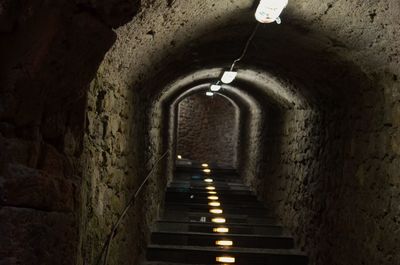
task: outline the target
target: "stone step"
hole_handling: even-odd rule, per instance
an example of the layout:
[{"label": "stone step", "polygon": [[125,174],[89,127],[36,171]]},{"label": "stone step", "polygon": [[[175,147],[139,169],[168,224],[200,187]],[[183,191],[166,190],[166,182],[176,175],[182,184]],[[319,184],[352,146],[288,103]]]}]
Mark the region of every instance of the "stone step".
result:
[{"label": "stone step", "polygon": [[[154,231],[161,231],[174,232],[178,231],[185,232],[195,232],[212,233],[214,228],[221,227],[228,227],[224,225],[218,225],[209,222],[207,223],[180,222],[166,221],[158,221],[154,226]],[[236,234],[255,234],[272,236],[283,235],[289,236],[289,232],[280,225],[267,225],[263,224],[257,225],[252,224],[252,225],[230,223],[229,226],[229,232]]]},{"label": "stone step", "polygon": [[228,208],[224,206],[216,207],[211,207],[206,204],[204,208],[194,207],[171,207],[170,204],[165,204],[163,217],[169,216],[173,216],[175,214],[181,216],[216,216],[216,214],[210,212],[210,209],[220,209],[224,212],[221,214],[217,214],[228,218],[236,218],[236,216],[240,218],[244,217],[247,218],[249,217],[254,218],[258,218],[262,219],[264,218],[269,220],[274,218],[265,210],[252,210],[251,208],[245,209],[247,208]]},{"label": "stone step", "polygon": [[189,264],[216,264],[216,257],[233,257],[235,260],[235,264],[276,265],[305,265],[309,262],[307,258],[302,252],[295,250],[247,248],[227,248],[205,247],[162,245],[153,245],[153,244],[148,247],[147,256],[147,261],[154,261],[173,262]]},{"label": "stone step", "polygon": [[171,221],[175,221],[198,222],[212,222],[212,219],[218,217],[222,217],[226,219],[227,224],[231,223],[250,224],[272,224],[276,223],[276,219],[273,217],[255,217],[247,215],[233,214],[229,214],[217,215],[209,213],[195,213],[175,211],[165,211],[162,220]]},{"label": "stone step", "polygon": [[173,245],[198,246],[215,246],[216,240],[231,240],[234,247],[245,248],[258,248],[281,249],[286,249],[293,248],[294,246],[293,238],[285,236],[270,236],[260,235],[238,234],[227,233],[227,234],[210,233],[188,232],[153,232],[151,238],[151,243],[158,245],[167,245],[173,243]]},{"label": "stone step", "polygon": [[[208,203],[209,199],[207,198],[212,195],[205,193],[201,193],[179,192],[167,192],[165,198],[165,202],[173,202],[196,203]],[[231,203],[232,204],[239,202],[254,203],[258,203],[256,196],[252,195],[233,194],[225,193],[220,195],[217,190],[217,194],[218,200],[222,203],[227,204]]]},{"label": "stone step", "polygon": [[[254,215],[258,214],[263,215],[267,214],[268,210],[258,204],[257,205],[249,204],[241,204],[221,204],[221,209],[222,207],[225,213],[238,213]],[[207,212],[211,208],[219,208],[217,207],[213,207],[206,203],[201,204],[193,203],[180,203],[165,203],[165,210],[183,211],[194,212]]]},{"label": "stone step", "polygon": [[[169,193],[188,193],[196,195],[209,195],[208,191],[205,187],[201,188],[181,188],[175,187],[177,188],[168,188],[166,192]],[[212,191],[216,191],[219,195],[235,195],[240,196],[238,195],[249,196],[256,196],[249,190],[233,190],[221,189],[217,187],[216,186],[216,190],[212,190]]]}]

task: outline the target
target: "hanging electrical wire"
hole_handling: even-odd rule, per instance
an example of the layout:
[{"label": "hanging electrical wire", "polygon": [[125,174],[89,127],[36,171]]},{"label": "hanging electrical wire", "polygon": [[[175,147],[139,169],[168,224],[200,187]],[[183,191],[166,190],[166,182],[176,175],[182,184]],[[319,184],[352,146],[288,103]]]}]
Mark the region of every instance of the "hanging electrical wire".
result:
[{"label": "hanging electrical wire", "polygon": [[228,84],[232,83],[235,79],[238,73],[234,69],[237,63],[241,61],[245,56],[254,37],[261,23],[269,23],[276,22],[277,24],[281,24],[280,14],[281,14],[288,3],[288,0],[261,0],[256,10],[255,15],[257,22],[253,29],[253,30],[246,42],[245,46],[241,54],[238,58],[233,61],[229,70],[224,72],[220,80],[210,86],[211,93],[209,90],[206,94],[209,96],[213,96],[214,92],[218,92],[222,87],[221,83]]}]

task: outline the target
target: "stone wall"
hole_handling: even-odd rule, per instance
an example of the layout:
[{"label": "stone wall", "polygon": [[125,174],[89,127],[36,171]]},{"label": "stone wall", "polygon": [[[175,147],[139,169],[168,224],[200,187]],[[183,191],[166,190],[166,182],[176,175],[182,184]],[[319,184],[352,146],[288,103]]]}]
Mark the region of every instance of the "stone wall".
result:
[{"label": "stone wall", "polygon": [[[116,36],[112,28],[131,18],[138,8],[138,4],[129,1],[89,1],[16,1],[0,0],[0,211],[0,264],[77,264],[81,251],[79,247],[81,214],[82,162],[86,99],[87,89],[107,51],[115,41]],[[111,5],[115,8],[110,12],[103,5]],[[94,153],[95,157],[102,154]]]},{"label": "stone wall", "polygon": [[[254,175],[245,175],[267,206],[278,215],[283,223],[289,227],[297,239],[297,244],[310,254],[311,264],[348,264],[350,260],[355,264],[390,264],[399,259],[399,248],[397,244],[400,208],[396,206],[399,201],[399,155],[397,151],[399,130],[396,124],[399,101],[399,95],[394,86],[386,87],[379,92],[368,86],[363,87],[363,95],[352,101],[350,105],[343,105],[339,108],[313,108],[302,110],[283,110],[264,117],[266,121],[263,136],[263,157],[260,171]],[[355,251],[365,255],[354,255]],[[250,160],[257,156],[250,154]]]},{"label": "stone wall", "polygon": [[177,153],[181,155],[185,158],[202,162],[212,162],[217,163],[223,166],[235,167],[237,155],[238,127],[238,112],[234,105],[226,99],[217,95],[211,98],[202,93],[199,93],[188,97],[181,101],[179,105],[178,131],[177,140]]}]

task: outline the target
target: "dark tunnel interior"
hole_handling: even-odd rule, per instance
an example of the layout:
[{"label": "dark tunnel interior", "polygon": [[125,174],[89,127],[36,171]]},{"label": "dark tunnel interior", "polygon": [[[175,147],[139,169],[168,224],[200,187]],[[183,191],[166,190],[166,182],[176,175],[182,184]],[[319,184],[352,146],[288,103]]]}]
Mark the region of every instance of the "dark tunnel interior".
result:
[{"label": "dark tunnel interior", "polygon": [[256,23],[254,12],[259,1],[125,0],[26,1],[18,0],[0,0],[0,265],[32,264],[89,265],[97,262],[111,229],[147,175],[157,167],[121,223],[110,247],[108,265],[140,264],[144,259],[153,224],[163,213],[165,191],[173,179],[177,161],[188,159],[235,170],[242,180],[292,234],[298,248],[307,254],[310,265],[385,265],[400,264],[400,52],[400,2],[396,0],[335,1],[291,0],[281,15],[282,23],[260,24],[244,58],[236,64],[237,78],[212,96],[204,94],[240,54]]}]

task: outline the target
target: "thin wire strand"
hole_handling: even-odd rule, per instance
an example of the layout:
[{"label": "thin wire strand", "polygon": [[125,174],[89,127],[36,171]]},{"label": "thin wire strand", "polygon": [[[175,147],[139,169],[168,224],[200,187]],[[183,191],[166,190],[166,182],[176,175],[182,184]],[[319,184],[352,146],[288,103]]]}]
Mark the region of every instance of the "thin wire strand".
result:
[{"label": "thin wire strand", "polygon": [[107,265],[108,264],[108,260],[111,243],[116,232],[120,224],[127,213],[128,211],[134,203],[137,197],[140,193],[143,188],[150,178],[160,162],[170,151],[171,150],[167,150],[155,163],[153,167],[141,184],[138,189],[134,195],[128,203],[124,210],[115,224],[108,237],[104,246],[103,246],[101,254],[97,263],[98,264],[100,264],[100,261],[105,253],[103,265]]},{"label": "thin wire strand", "polygon": [[242,53],[240,57],[235,60],[234,61],[231,66],[230,71],[232,71],[237,63],[243,59],[246,54],[250,44],[255,35],[260,24],[260,23],[257,22],[252,32],[247,41]]}]

